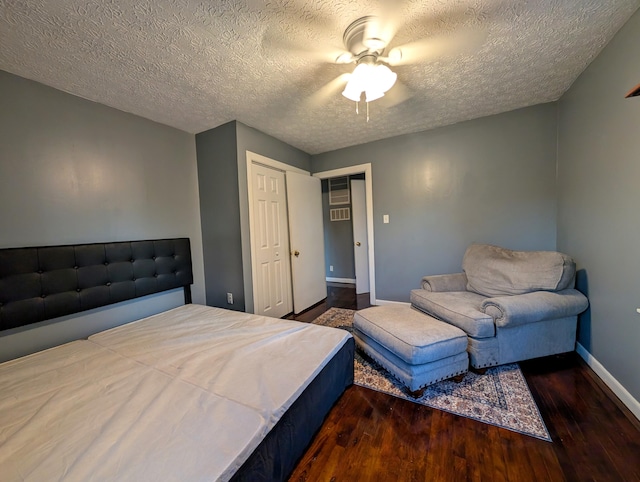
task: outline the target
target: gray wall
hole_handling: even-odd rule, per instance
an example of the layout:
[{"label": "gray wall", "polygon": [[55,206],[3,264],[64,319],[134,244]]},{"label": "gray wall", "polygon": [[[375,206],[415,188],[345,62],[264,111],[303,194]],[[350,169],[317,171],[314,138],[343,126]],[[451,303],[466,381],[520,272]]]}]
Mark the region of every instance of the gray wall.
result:
[{"label": "gray wall", "polygon": [[[200,192],[200,205],[202,224],[207,292],[207,304],[242,311],[253,311],[252,283],[248,204],[246,155],[247,150],[305,170],[310,170],[310,156],[302,151],[237,121],[234,121],[196,135],[197,157]],[[226,301],[226,292],[233,293],[234,305],[229,305]]]},{"label": "gray wall", "polygon": [[[408,301],[410,289],[418,287],[422,275],[461,271],[462,254],[471,242],[491,243],[514,249],[556,249],[556,141],[557,111],[556,104],[544,104],[420,133],[396,137],[313,156],[312,161],[313,173],[370,162],[372,166],[376,284],[376,297],[383,300]],[[390,224],[382,224],[383,214],[390,214]]]},{"label": "gray wall", "polygon": [[237,155],[240,222],[241,229],[244,289],[246,311],[253,312],[253,305],[250,232],[248,200],[246,151],[250,151],[269,158],[307,171],[311,171],[310,155],[279,140],[237,121]]},{"label": "gray wall", "polygon": [[637,12],[562,98],[559,107],[559,145],[558,248],[573,255],[584,273],[580,280],[580,288],[587,292],[590,300],[590,310],[580,318],[579,341],[631,394],[636,400],[640,400],[639,352],[640,330],[640,314],[635,312],[640,305],[640,226],[638,222],[640,166],[640,97],[624,99],[626,92],[640,82],[640,64],[637,53],[640,42],[640,12]]},{"label": "gray wall", "polygon": [[[2,224],[0,247],[66,244],[187,236],[192,241],[194,272],[193,298],[195,302],[204,302],[204,282],[195,147],[193,135],[52,89],[43,85],[0,71],[0,217]],[[183,300],[181,290],[171,292],[67,317],[57,323],[45,322],[28,328],[0,333],[0,361],[71,340],[181,304]]]},{"label": "gray wall", "polygon": [[[236,122],[234,121],[196,135],[198,175],[200,198],[200,211],[202,230],[207,304],[241,311],[245,308],[241,245],[240,212],[238,201],[238,178]],[[234,293],[234,305],[227,304],[226,292]]]}]

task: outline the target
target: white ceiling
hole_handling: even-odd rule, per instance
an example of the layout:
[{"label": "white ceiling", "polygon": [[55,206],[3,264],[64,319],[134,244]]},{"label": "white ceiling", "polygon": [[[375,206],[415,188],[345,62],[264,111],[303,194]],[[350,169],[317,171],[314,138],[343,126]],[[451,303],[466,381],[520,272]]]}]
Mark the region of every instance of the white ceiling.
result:
[{"label": "white ceiling", "polygon": [[[31,79],[80,96],[193,133],[201,132],[235,119],[312,154],[401,134],[410,133],[558,99],[640,5],[640,0],[388,0],[384,13],[380,1],[362,0],[207,0],[0,0],[0,69]],[[331,80],[353,70],[353,66],[330,63],[342,49],[343,32],[356,18],[376,14],[391,18],[398,28],[390,47],[421,40],[433,50],[418,63],[393,67],[402,83],[386,97],[397,100],[400,93],[411,93],[409,100],[388,108],[381,99],[370,104],[370,121],[355,113],[355,104],[340,96],[341,87]],[[482,38],[471,48],[450,48],[466,32],[482,32]]]}]

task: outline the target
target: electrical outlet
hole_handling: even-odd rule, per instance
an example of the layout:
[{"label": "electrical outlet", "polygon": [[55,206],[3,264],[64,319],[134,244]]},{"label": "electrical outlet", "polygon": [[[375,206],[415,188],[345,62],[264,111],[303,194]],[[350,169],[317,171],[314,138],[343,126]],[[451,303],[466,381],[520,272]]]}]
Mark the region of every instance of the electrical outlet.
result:
[{"label": "electrical outlet", "polygon": [[231,293],[227,293],[227,303],[229,304],[233,304],[233,294]]},{"label": "electrical outlet", "polygon": [[331,264],[329,268],[331,273],[332,271],[333,273],[334,269],[333,264],[332,266]]}]

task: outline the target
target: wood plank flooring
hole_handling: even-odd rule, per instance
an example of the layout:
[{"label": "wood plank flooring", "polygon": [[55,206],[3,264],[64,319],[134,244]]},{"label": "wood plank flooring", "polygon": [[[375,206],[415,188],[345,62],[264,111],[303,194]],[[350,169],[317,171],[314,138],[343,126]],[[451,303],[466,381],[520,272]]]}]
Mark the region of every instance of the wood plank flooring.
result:
[{"label": "wood plank flooring", "polygon": [[[403,400],[358,386],[351,386],[337,402],[291,476],[290,481],[611,481],[640,481],[640,423],[620,402],[578,355],[574,353],[526,361],[520,365],[552,438],[551,443]],[[331,306],[356,309],[368,306],[368,296],[356,296],[352,286],[329,286],[329,299],[295,318],[305,321],[312,320]]]}]

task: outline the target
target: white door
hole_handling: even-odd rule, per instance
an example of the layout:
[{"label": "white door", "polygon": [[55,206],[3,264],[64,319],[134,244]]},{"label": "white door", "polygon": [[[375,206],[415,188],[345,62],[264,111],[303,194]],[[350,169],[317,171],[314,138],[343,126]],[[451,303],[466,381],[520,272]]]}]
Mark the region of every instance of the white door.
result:
[{"label": "white door", "polygon": [[252,186],[252,219],[253,257],[256,291],[254,295],[254,313],[279,318],[292,311],[290,270],[285,179],[283,172],[254,163],[251,168]]},{"label": "white door", "polygon": [[291,260],[293,285],[293,307],[296,314],[326,298],[327,294],[325,272],[323,220],[321,182],[319,178],[286,171]]},{"label": "white door", "polygon": [[369,264],[366,206],[365,184],[364,180],[354,180],[351,180],[352,223],[353,227],[354,251],[356,285],[356,294],[369,293]]}]

